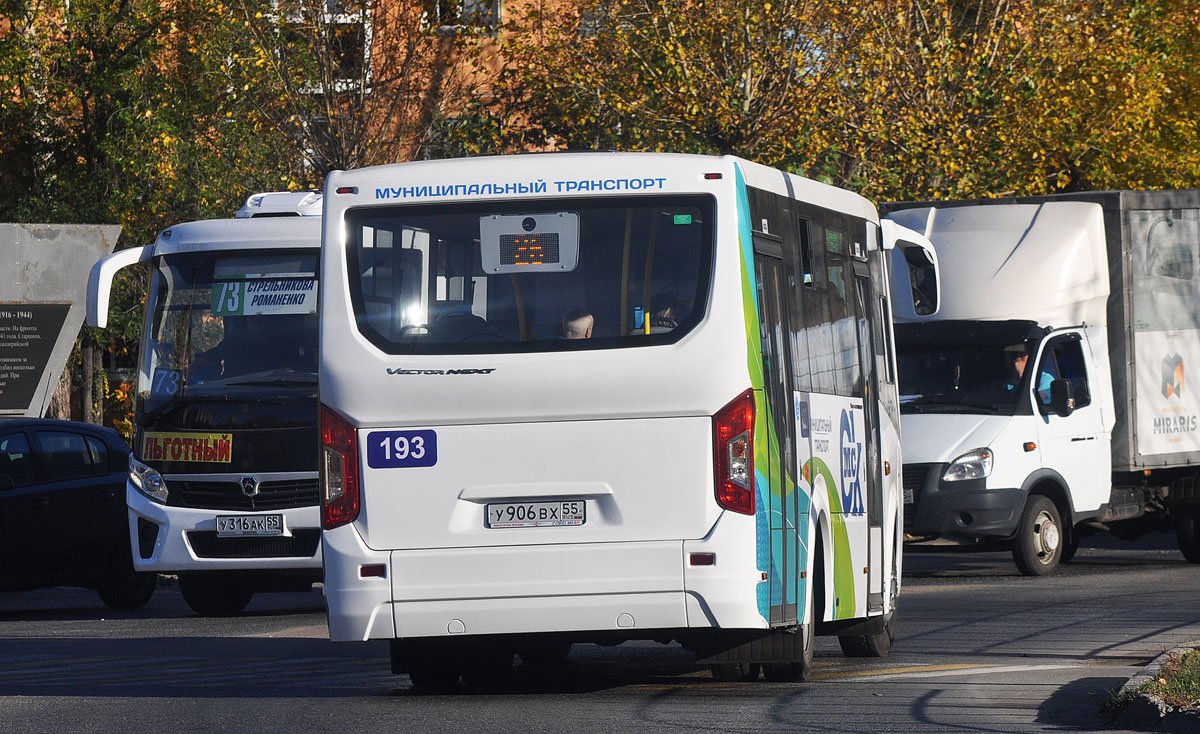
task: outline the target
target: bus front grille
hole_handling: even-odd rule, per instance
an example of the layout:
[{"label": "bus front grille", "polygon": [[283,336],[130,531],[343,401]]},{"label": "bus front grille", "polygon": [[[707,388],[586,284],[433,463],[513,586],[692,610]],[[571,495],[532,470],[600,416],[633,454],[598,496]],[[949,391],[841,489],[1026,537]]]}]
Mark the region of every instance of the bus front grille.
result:
[{"label": "bus front grille", "polygon": [[261,482],[255,495],[247,497],[238,481],[199,481],[193,480],[169,481],[169,504],[198,509],[237,510],[266,511],[312,506],[319,504],[319,482],[317,478]]},{"label": "bus front grille", "polygon": [[225,538],[218,537],[215,531],[187,531],[187,539],[197,557],[205,558],[263,558],[296,557],[310,558],[315,554],[320,542],[320,530],[315,528],[294,530],[292,537],[278,536],[249,536]]}]

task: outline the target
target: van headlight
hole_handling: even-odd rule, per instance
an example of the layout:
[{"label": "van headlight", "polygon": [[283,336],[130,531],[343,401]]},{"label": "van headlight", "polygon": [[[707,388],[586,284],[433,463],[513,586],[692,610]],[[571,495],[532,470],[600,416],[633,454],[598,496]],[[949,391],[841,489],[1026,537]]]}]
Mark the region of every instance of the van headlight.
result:
[{"label": "van headlight", "polygon": [[959,456],[950,463],[942,477],[942,481],[951,482],[985,478],[990,474],[993,462],[993,454],[989,448],[979,448]]},{"label": "van headlight", "polygon": [[168,490],[164,478],[157,470],[137,460],[130,454],[129,461],[129,471],[130,481],[138,491],[154,501],[165,504],[168,496]]}]

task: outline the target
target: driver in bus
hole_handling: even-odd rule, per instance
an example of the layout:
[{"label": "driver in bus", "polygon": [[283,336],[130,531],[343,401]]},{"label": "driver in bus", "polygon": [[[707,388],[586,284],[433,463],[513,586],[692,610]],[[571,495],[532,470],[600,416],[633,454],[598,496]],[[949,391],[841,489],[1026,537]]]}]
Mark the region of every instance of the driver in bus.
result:
[{"label": "driver in bus", "polygon": [[564,315],[562,323],[562,332],[565,339],[591,339],[594,325],[594,316],[586,310],[581,308],[572,308]]}]

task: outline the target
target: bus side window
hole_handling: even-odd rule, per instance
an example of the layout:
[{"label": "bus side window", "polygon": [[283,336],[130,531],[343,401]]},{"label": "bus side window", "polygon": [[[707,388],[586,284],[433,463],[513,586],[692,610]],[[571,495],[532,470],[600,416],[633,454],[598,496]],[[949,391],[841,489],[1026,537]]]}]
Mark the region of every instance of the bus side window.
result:
[{"label": "bus side window", "polygon": [[793,389],[809,393],[812,389],[812,372],[809,353],[808,335],[805,326],[805,297],[812,287],[811,257],[808,220],[798,218],[793,221],[794,227],[784,233],[784,256],[788,281],[786,289],[789,308],[789,322],[791,347],[793,355],[792,366]]},{"label": "bus side window", "polygon": [[825,229],[822,222],[811,220],[808,224],[809,255],[812,259],[811,281],[802,288],[802,307],[804,314],[812,373],[812,391],[829,394],[836,393],[837,385],[834,338],[827,292],[829,285],[825,270],[826,256],[824,249],[816,246],[825,237]]},{"label": "bus side window", "polygon": [[839,395],[853,396],[858,394],[862,379],[856,322],[853,317],[854,281],[853,273],[847,254],[852,243],[843,226],[831,227],[825,228],[826,270],[828,277],[827,297],[829,305],[829,319],[833,334],[834,364],[836,381],[834,392]]}]

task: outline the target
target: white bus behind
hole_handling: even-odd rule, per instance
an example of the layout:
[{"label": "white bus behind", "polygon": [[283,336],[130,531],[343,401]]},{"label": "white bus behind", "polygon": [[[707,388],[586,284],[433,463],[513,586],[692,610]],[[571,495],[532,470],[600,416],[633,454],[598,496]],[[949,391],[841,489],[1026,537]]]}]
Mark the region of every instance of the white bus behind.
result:
[{"label": "white bus behind", "polygon": [[331,640],[391,639],[393,670],[421,686],[493,680],[507,676],[515,652],[526,659],[564,656],[574,641],[677,640],[722,678],[803,679],[811,669],[814,632],[839,635],[848,655],[884,655],[891,646],[900,581],[902,537],[901,461],[886,257],[900,229],[883,236],[873,204],[855,194],[739,159],[661,154],[545,154],[399,164],[330,174],[325,197],[320,372],[325,583]]}]

